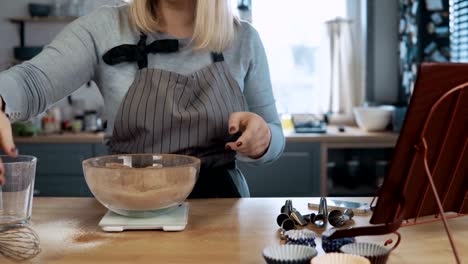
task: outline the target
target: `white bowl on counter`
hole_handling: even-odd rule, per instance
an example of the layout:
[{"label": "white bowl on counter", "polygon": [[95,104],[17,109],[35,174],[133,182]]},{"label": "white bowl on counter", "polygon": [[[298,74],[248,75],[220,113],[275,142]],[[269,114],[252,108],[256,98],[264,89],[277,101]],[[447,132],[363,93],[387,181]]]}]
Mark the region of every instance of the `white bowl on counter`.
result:
[{"label": "white bowl on counter", "polygon": [[391,121],[394,108],[393,106],[369,106],[365,107],[356,107],[353,109],[354,115],[356,122],[360,129],[367,131],[380,131],[385,130]]}]

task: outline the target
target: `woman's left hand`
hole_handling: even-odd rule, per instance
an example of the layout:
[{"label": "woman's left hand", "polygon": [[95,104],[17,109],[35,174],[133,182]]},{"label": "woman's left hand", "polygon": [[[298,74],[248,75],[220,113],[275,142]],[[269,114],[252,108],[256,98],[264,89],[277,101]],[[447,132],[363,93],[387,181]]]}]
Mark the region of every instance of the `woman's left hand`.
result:
[{"label": "woman's left hand", "polygon": [[235,112],[230,115],[229,124],[229,134],[235,134],[240,131],[243,134],[234,142],[230,142],[226,144],[226,149],[231,149],[241,154],[254,159],[257,159],[263,156],[269,148],[271,137],[271,132],[269,127],[262,117],[254,113],[248,112]]}]

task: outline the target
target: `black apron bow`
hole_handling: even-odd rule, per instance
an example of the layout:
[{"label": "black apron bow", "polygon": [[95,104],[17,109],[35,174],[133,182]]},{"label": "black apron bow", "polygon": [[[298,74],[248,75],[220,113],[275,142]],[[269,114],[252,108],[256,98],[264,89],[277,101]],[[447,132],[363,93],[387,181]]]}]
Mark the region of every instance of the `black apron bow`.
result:
[{"label": "black apron bow", "polygon": [[109,65],[115,65],[124,62],[137,62],[140,69],[148,67],[148,62],[147,55],[151,53],[166,53],[177,52],[179,49],[179,41],[175,39],[167,39],[157,40],[146,46],[146,41],[147,37],[143,34],[140,40],[137,45],[128,44],[124,44],[113,48],[104,54],[103,57],[104,62]]}]

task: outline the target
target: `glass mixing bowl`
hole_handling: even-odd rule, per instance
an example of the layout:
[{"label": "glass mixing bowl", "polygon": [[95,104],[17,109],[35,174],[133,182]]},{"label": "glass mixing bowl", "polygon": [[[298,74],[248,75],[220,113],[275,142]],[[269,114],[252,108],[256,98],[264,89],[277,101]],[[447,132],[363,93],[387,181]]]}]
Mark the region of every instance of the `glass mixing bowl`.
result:
[{"label": "glass mixing bowl", "polygon": [[83,161],[83,167],[86,183],[97,200],[113,212],[130,217],[148,217],[163,214],[181,204],[185,201],[191,192],[197,180],[200,167],[200,160],[194,157],[180,155],[164,154],[160,155],[152,154],[128,154],[97,157]]}]

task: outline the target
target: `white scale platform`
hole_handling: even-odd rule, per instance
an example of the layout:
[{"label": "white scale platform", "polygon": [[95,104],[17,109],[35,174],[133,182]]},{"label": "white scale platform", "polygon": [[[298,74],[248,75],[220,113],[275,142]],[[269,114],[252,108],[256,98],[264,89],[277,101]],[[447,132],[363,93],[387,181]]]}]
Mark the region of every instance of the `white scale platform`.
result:
[{"label": "white scale platform", "polygon": [[183,203],[176,208],[164,214],[148,218],[133,218],[120,215],[110,211],[108,211],[98,224],[104,232],[121,232],[127,230],[149,230],[178,231],[182,231],[185,229],[188,222],[188,209],[189,211],[188,203]]}]

